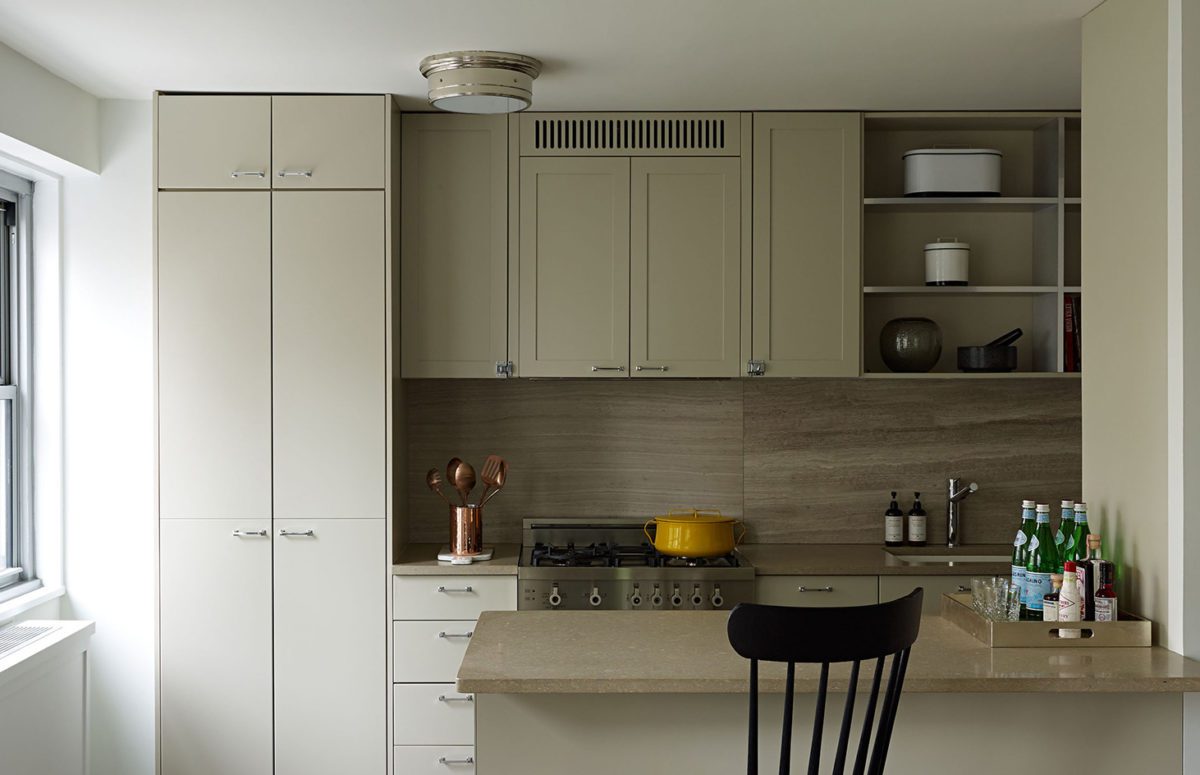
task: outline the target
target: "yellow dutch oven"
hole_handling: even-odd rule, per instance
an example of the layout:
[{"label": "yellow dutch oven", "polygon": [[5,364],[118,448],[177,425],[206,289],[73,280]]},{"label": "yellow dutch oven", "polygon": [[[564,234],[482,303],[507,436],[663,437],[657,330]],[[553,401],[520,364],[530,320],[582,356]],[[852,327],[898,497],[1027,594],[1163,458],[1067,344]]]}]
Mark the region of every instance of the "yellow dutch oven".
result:
[{"label": "yellow dutch oven", "polygon": [[[695,558],[719,557],[731,553],[744,537],[746,530],[741,520],[722,516],[719,511],[692,510],[672,510],[665,516],[657,516],[646,522],[642,529],[657,551],[668,556]],[[648,526],[652,523],[656,524],[656,532],[654,536],[649,535]],[[741,527],[741,531],[735,536],[735,527]]]}]

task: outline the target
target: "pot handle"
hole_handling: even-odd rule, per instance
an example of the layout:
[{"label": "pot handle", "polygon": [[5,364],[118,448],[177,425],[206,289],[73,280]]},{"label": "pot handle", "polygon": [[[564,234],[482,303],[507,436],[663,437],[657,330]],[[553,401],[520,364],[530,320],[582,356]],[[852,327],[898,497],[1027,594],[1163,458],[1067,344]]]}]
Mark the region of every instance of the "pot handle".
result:
[{"label": "pot handle", "polygon": [[738,535],[735,540],[735,547],[739,546],[741,542],[747,533],[747,529],[745,523],[741,520],[737,520],[737,524],[741,527],[741,531]]},{"label": "pot handle", "polygon": [[655,541],[654,537],[651,536],[648,531],[648,525],[655,522],[656,518],[652,517],[652,518],[646,521],[643,526],[643,531],[652,546],[654,545]]}]

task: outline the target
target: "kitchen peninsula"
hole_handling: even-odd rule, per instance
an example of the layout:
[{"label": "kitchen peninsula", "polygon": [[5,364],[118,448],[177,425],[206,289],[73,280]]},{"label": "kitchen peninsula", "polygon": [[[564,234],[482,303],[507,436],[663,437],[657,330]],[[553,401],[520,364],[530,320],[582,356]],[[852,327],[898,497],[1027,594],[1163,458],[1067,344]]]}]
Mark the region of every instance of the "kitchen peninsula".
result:
[{"label": "kitchen peninsula", "polygon": [[[572,773],[644,772],[644,763],[669,746],[674,768],[695,773],[734,773],[745,767],[747,664],[726,643],[726,612],[523,611],[483,613],[457,675],[457,689],[475,694],[478,773],[560,773],[562,761],[572,761]],[[1029,734],[1037,719],[1120,719],[1120,744],[1102,745],[1103,755],[1088,756],[1089,773],[1112,773],[1181,771],[1183,692],[1200,691],[1200,664],[1161,648],[989,649],[938,616],[927,615],[910,658],[903,701],[889,755],[890,773],[959,772],[968,756],[973,775],[1010,774],[1013,761],[1001,755],[978,756],[979,751],[1003,751],[1019,744],[1022,760],[1053,761],[1062,756],[1060,736]],[[765,763],[778,756],[783,666],[764,664],[761,669],[760,754]],[[812,727],[812,697],[819,669],[797,665],[796,735],[801,740]],[[849,666],[832,666],[826,737],[837,734]],[[794,745],[793,768],[803,769],[808,747]],[[535,757],[526,743],[532,735],[538,740]]]}]

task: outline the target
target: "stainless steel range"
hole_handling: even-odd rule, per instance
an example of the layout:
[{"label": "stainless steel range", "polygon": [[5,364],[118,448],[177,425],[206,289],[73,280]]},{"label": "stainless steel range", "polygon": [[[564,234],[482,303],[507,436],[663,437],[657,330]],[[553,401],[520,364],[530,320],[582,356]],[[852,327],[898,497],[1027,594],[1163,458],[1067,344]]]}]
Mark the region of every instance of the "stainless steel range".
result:
[{"label": "stainless steel range", "polygon": [[523,525],[523,545],[518,571],[520,610],[697,610],[728,609],[740,602],[753,602],[755,570],[737,551],[723,557],[691,559],[670,557],[657,552],[646,539],[641,521],[620,519],[525,519]]}]

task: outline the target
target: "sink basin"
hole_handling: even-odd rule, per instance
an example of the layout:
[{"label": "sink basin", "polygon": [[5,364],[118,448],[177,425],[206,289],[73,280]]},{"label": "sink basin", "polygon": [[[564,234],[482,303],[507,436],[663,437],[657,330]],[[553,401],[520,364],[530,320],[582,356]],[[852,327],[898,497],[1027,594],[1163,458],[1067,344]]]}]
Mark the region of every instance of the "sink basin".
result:
[{"label": "sink basin", "polygon": [[[930,550],[922,549],[899,550],[887,549],[886,553],[901,563],[908,565],[943,565],[976,564],[1002,564],[1007,565],[1010,561],[1010,553],[998,553],[994,547],[975,547],[970,548]],[[990,550],[996,553],[986,553]]]}]

